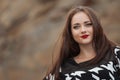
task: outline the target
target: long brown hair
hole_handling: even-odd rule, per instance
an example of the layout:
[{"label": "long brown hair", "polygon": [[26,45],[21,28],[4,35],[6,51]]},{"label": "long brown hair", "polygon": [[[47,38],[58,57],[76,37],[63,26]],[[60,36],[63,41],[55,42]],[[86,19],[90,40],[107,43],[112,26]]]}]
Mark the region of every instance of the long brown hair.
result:
[{"label": "long brown hair", "polygon": [[95,59],[94,57],[90,63],[90,65],[95,64],[102,60],[108,52],[109,51],[111,50],[112,52],[112,47],[113,43],[107,39],[106,35],[104,34],[103,29],[100,23],[100,22],[97,17],[93,9],[92,9],[88,7],[82,6],[78,6],[80,7],[76,7],[70,10],[66,19],[67,19],[65,24],[62,36],[62,40],[59,53],[59,56],[55,64],[50,73],[53,74],[55,74],[55,80],[59,80],[59,71],[60,67],[65,60],[69,58],[72,58],[76,56],[80,53],[80,49],[78,43],[76,43],[72,36],[71,29],[71,21],[73,16],[77,13],[82,11],[83,12],[89,17],[93,25],[93,46],[96,52],[97,53]]}]

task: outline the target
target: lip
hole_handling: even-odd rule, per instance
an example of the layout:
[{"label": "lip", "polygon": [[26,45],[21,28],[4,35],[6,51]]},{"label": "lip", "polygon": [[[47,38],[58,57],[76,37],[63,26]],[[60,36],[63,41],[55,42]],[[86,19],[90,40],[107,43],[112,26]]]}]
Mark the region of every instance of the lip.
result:
[{"label": "lip", "polygon": [[81,38],[85,39],[90,35],[82,35]]}]

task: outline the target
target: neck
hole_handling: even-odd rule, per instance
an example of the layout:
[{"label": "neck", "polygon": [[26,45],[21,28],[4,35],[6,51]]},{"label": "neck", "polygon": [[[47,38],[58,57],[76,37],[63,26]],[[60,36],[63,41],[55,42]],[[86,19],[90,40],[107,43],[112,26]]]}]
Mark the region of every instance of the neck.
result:
[{"label": "neck", "polygon": [[94,57],[96,54],[94,49],[92,45],[92,44],[88,45],[80,45],[80,52],[79,56],[90,57]]}]

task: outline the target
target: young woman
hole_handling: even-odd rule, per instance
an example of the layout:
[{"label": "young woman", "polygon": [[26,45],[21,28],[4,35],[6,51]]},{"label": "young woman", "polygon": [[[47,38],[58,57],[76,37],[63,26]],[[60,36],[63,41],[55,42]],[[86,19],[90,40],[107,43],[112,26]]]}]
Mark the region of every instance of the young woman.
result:
[{"label": "young woman", "polygon": [[114,44],[114,43],[109,40],[108,39],[104,33],[100,23],[94,12],[91,8],[83,6],[79,6],[71,10],[68,15],[67,19],[62,36],[62,44],[60,48],[59,57],[56,62],[53,68],[52,69],[46,76],[43,80],[120,80],[120,74],[119,76],[120,66],[120,48]]}]

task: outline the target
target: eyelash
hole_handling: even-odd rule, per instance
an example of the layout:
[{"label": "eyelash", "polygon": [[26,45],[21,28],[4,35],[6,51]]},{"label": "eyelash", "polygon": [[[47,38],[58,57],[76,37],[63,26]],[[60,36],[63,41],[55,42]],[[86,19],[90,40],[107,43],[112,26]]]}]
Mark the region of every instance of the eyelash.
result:
[{"label": "eyelash", "polygon": [[76,25],[78,26],[73,26],[74,29],[77,29],[81,26]]},{"label": "eyelash", "polygon": [[91,26],[93,24],[91,23],[89,23],[84,25],[88,26]]},{"label": "eyelash", "polygon": [[[88,23],[84,25],[87,27],[92,26],[92,23]],[[75,29],[77,29],[81,26],[77,25],[72,27]]]}]

